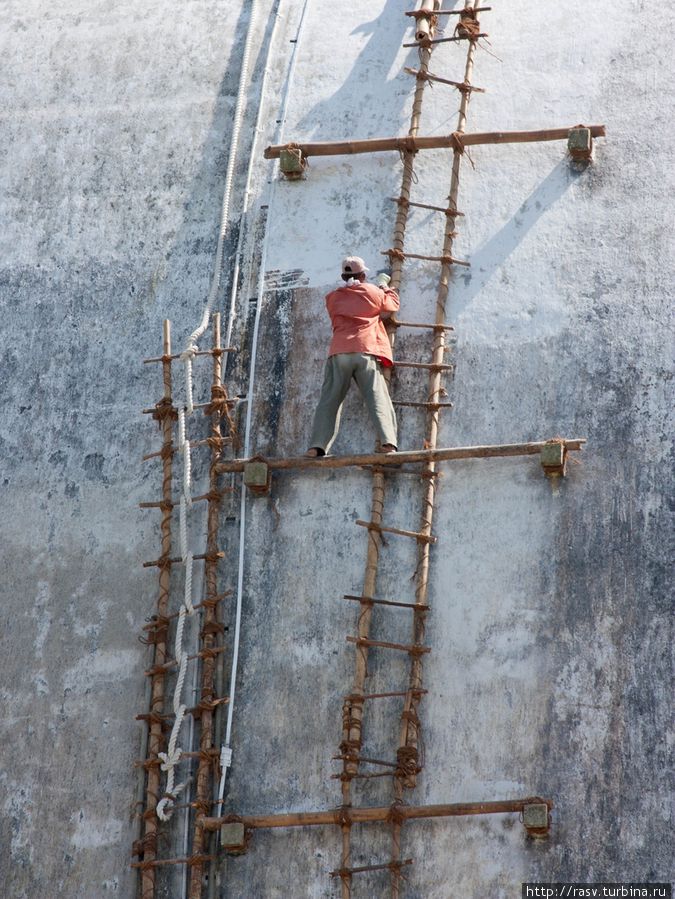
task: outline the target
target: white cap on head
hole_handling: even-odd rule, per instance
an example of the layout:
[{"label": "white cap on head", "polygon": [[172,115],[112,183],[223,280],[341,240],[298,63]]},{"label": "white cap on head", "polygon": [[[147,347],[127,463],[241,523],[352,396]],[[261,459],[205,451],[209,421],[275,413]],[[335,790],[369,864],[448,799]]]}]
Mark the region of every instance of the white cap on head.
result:
[{"label": "white cap on head", "polygon": [[342,263],[342,273],[345,275],[354,275],[368,272],[369,270],[365,265],[365,263],[363,259],[357,256],[347,256]]}]

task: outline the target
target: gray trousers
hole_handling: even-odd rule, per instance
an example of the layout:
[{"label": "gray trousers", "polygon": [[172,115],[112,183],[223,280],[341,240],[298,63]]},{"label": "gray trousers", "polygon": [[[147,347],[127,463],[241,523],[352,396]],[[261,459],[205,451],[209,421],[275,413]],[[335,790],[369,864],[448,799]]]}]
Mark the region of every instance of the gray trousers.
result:
[{"label": "gray trousers", "polygon": [[344,353],[330,356],[326,363],[322,390],[314,418],[309,446],[320,448],[328,452],[338,433],[342,407],[353,377],[363,397],[370,417],[377,430],[377,436],[381,444],[391,444],[397,447],[397,427],[396,416],[382,370],[382,364],[372,355],[360,353]]}]

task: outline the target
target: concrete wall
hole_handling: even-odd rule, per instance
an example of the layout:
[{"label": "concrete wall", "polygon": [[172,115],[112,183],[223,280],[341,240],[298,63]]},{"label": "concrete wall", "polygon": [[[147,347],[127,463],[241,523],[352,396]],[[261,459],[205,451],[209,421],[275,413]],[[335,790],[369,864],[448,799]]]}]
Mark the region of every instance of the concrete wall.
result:
[{"label": "concrete wall", "polygon": [[[562,144],[475,148],[462,167],[457,255],[473,262],[452,283],[446,317],[457,326],[450,412],[443,417],[442,446],[587,436],[588,447],[559,490],[552,490],[534,460],[463,462],[445,466],[436,512],[424,721],[426,767],[411,803],[493,799],[540,793],[556,801],[553,834],[546,844],[529,843],[514,817],[443,821],[406,827],[403,855],[416,858],[405,889],[409,897],[517,896],[523,880],[668,880],[670,866],[667,749],[671,637],[666,573],[669,395],[668,301],[673,279],[671,66],[642,2],[599,0],[582,15],[519,1],[484,15],[491,45],[478,53],[473,81],[488,90],[470,104],[469,130],[516,129],[604,121],[609,133],[586,172],[571,169]],[[157,597],[155,579],[139,563],[158,554],[158,521],[135,504],[158,496],[159,472],[139,456],[157,447],[157,433],[138,411],[159,397],[159,380],[139,359],[159,351],[163,316],[181,341],[199,319],[212,268],[229,134],[249,5],[203,3],[87,6],[70,0],[48,14],[35,3],[12,6],[3,38],[6,60],[2,274],[4,321],[2,458],[4,577],[1,874],[12,897],[135,895],[129,863],[141,731],[133,716],[143,709],[148,651],[135,640]],[[367,538],[353,522],[370,514],[370,478],[365,471],[279,475],[270,499],[247,500],[243,640],[226,808],[236,813],[333,807],[341,800],[331,758],[339,744],[341,698],[351,685],[356,611],[339,597],[361,590]],[[400,164],[397,155],[313,160],[306,181],[268,186],[269,165],[256,164],[235,338],[241,347],[229,381],[233,394],[246,391],[262,237],[269,228],[253,407],[252,450],[281,456],[303,450],[329,332],[322,301],[344,252],[359,251],[375,270],[391,238]],[[284,138],[367,137],[406,131],[416,53],[400,47],[411,31],[397,3],[312,0],[299,39]],[[218,864],[219,895],[237,898],[338,895],[327,873],[340,863],[337,831],[257,833],[248,855]],[[282,2],[263,110],[264,142],[271,141],[301,8]],[[435,295],[434,264],[409,262],[401,290],[406,319],[430,320]],[[410,600],[413,549],[393,538],[384,553],[378,595]],[[408,475],[389,478],[386,520],[404,529],[417,524],[422,486]],[[419,155],[415,199],[436,204],[448,195],[449,153]],[[455,127],[458,97],[440,84],[426,95],[421,133],[447,133]],[[373,440],[358,397],[350,395],[336,452],[369,450]],[[367,719],[366,748],[389,755],[397,737],[397,708],[383,705]],[[444,222],[417,212],[408,229],[409,252],[437,252]],[[238,510],[236,495],[223,523],[223,586],[236,582]],[[273,9],[262,3],[261,37],[244,132],[249,146]],[[388,858],[386,832],[372,828],[360,834],[354,864]],[[449,43],[434,52],[432,72],[460,80],[465,49]],[[406,673],[386,656],[372,657],[372,688],[395,689]],[[373,637],[406,639],[404,617],[377,616]],[[425,336],[410,331],[400,336],[399,358],[425,359]],[[420,446],[420,413],[401,412],[401,446]],[[387,784],[377,780],[355,793],[364,805],[388,801]],[[421,381],[400,373],[397,397],[419,399]],[[359,880],[359,894],[386,895],[383,874]],[[161,879],[161,895],[180,896],[180,880]],[[675,15],[661,6],[657,26],[667,34]],[[167,839],[180,843],[180,818]],[[235,197],[241,204],[242,162]]]}]

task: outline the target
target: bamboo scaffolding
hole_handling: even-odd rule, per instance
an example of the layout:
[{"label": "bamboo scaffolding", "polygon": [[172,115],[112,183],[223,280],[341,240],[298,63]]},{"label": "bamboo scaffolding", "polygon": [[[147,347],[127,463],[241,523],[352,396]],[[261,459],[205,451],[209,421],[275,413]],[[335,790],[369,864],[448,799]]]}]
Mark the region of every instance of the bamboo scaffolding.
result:
[{"label": "bamboo scaffolding", "polygon": [[466,133],[460,130],[447,135],[417,137],[417,136],[366,139],[362,140],[326,142],[303,142],[280,145],[268,146],[264,152],[265,158],[279,158],[283,150],[290,148],[299,149],[305,157],[316,156],[355,155],[369,153],[392,151],[415,153],[421,150],[446,148],[461,149],[469,146],[553,141],[567,139],[571,130],[581,127],[589,128],[592,137],[605,137],[605,125],[574,125],[569,127],[522,131],[503,131]]},{"label": "bamboo scaffolding", "polygon": [[[203,826],[204,817],[211,810],[213,767],[211,756],[214,749],[213,738],[214,709],[209,706],[215,698],[216,640],[220,623],[217,612],[218,582],[218,540],[221,494],[218,488],[219,474],[217,468],[221,453],[221,436],[222,406],[218,405],[211,414],[211,459],[209,477],[209,494],[207,516],[207,559],[205,565],[206,600],[203,605],[201,635],[204,657],[202,665],[200,703],[206,703],[200,718],[200,754],[196,779],[195,817],[192,847],[192,856],[197,859],[190,869],[189,899],[202,899],[203,862],[209,857],[203,855],[207,834]],[[213,315],[213,345],[212,404],[222,391],[222,363],[220,314]]]},{"label": "bamboo scaffolding", "polygon": [[[479,459],[537,455],[550,441],[526,442],[528,443],[487,445],[407,451],[385,454],[376,453],[312,458],[305,457],[273,458],[264,460],[271,470],[310,469],[330,469],[354,466],[397,466],[405,464],[416,464],[435,461],[454,461],[475,458]],[[230,461],[222,462],[217,466],[218,472],[242,472],[248,462],[254,460],[242,459],[235,459]],[[560,439],[567,451],[579,451],[586,442],[585,438]]]},{"label": "bamboo scaffolding", "polygon": [[[397,758],[399,765],[393,783],[393,797],[396,804],[402,801],[404,788],[414,788],[420,767],[419,746],[420,725],[418,710],[422,698],[423,680],[423,660],[421,654],[411,655],[408,688],[400,718],[400,731]],[[413,611],[411,643],[421,645],[425,641],[430,555],[430,541],[418,541],[418,563],[415,570],[415,603],[420,607]],[[472,91],[463,89],[456,131],[460,140],[455,140],[450,188],[448,199],[449,209],[456,210],[458,206],[459,177],[468,108]],[[445,331],[437,330],[433,335],[432,365],[429,375],[428,398],[436,401],[442,394],[442,366],[445,350]],[[431,535],[437,482],[435,459],[430,461],[425,471],[429,476],[426,480],[419,529],[422,534]],[[446,320],[446,304],[451,274],[451,262],[442,261],[436,301],[435,321],[440,324]],[[427,413],[425,445],[433,450],[437,445],[441,408],[430,407]],[[442,256],[452,258],[455,234],[455,218],[451,214],[447,219],[442,252]],[[392,861],[401,859],[401,834],[403,818],[392,821]],[[476,41],[470,40],[468,46],[463,83],[470,86],[472,80]],[[400,871],[392,868],[391,883],[391,899],[400,899]],[[473,10],[477,8],[478,0],[473,1]]]},{"label": "bamboo scaffolding", "polygon": [[[343,806],[352,806],[352,777],[359,774],[359,758],[362,742],[365,684],[368,673],[367,666],[369,646],[361,642],[356,648],[355,669],[350,698],[344,701],[342,712],[343,729],[340,751],[344,758],[341,782]],[[405,235],[409,213],[410,196],[414,179],[414,147],[401,148],[401,156],[403,168],[393,233],[393,249],[398,253],[391,258],[391,288],[400,289]],[[362,592],[364,596],[374,596],[376,585],[382,536],[381,531],[368,529],[366,566]],[[341,824],[342,840],[341,867],[344,872],[341,878],[341,898],[351,898],[351,823],[346,819]],[[371,510],[370,520],[373,525],[382,525],[385,491],[384,470],[378,466],[373,472]],[[420,11],[424,14],[416,20],[416,32],[424,39],[432,38],[436,20],[433,15],[440,7],[440,0],[421,0]],[[418,137],[426,81],[418,80],[415,86],[408,137],[412,142]],[[372,604],[361,608],[358,620],[358,637],[362,640],[369,639],[373,608]],[[420,72],[428,72],[432,50],[423,48],[420,52]],[[392,323],[386,326],[393,353],[396,341],[396,326]],[[391,371],[387,370],[384,375],[389,387],[391,380]]]},{"label": "bamboo scaffolding", "polygon": [[204,819],[204,829],[209,830],[217,830],[225,824],[235,821],[243,824],[245,828],[252,830],[296,827],[336,825],[346,821],[350,824],[384,822],[399,818],[404,821],[448,817],[458,817],[513,813],[522,814],[525,807],[531,804],[546,804],[549,811],[555,806],[551,800],[537,797],[519,799],[481,802],[472,802],[418,806],[398,805],[371,807],[341,807],[324,811],[217,817]]},{"label": "bamboo scaffolding", "polygon": [[[163,457],[162,495],[164,504],[160,528],[162,557],[171,553],[172,487],[172,448],[173,421],[171,362],[171,327],[169,319],[163,321],[163,399],[157,406],[162,431],[163,447],[167,451]],[[160,793],[160,770],[158,765],[147,768],[147,783],[144,819],[144,833],[142,841],[141,890],[142,899],[153,899],[155,887],[155,862],[157,855],[157,835],[158,827],[156,808]],[[150,715],[161,715],[164,706],[167,651],[167,625],[157,629],[153,655],[153,666],[156,670],[151,679]],[[159,573],[159,594],[157,602],[157,615],[160,620],[166,620],[168,613],[171,571],[169,567],[161,567]],[[165,747],[162,722],[155,719],[148,723],[149,729],[147,760],[151,761],[158,760],[159,753]]]}]

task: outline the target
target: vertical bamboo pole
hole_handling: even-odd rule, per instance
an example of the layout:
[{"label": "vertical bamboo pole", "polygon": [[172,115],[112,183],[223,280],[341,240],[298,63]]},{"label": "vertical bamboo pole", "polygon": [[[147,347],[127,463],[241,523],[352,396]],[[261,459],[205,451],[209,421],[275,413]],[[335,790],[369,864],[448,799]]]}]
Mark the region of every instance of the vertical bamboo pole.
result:
[{"label": "vertical bamboo pole", "polygon": [[[157,837],[158,823],[155,810],[159,800],[160,784],[160,772],[157,756],[162,749],[164,740],[160,716],[163,712],[165,691],[165,672],[160,669],[152,677],[149,733],[147,758],[152,764],[148,767],[146,798],[146,808],[144,815],[143,862],[153,862],[157,856]],[[163,400],[157,404],[162,431],[162,455],[163,469],[161,535],[161,553],[163,560],[171,557],[172,481],[173,447],[172,439],[173,429],[172,381],[171,376],[171,325],[168,319],[163,321]],[[153,668],[158,669],[167,661],[167,641],[171,567],[166,565],[159,568],[159,594],[157,604],[157,626],[154,631],[154,648]],[[141,899],[153,899],[155,890],[155,867],[150,866],[141,868]]]},{"label": "vertical bamboo pole", "polygon": [[[189,899],[201,899],[202,889],[203,862],[198,858],[202,855],[207,837],[203,825],[204,817],[210,813],[212,800],[213,742],[213,710],[208,706],[214,699],[216,658],[208,653],[216,644],[216,636],[219,624],[217,611],[218,581],[218,536],[221,498],[218,489],[218,475],[216,467],[221,457],[221,425],[222,405],[217,405],[211,412],[211,435],[212,439],[207,520],[207,546],[205,564],[205,599],[203,606],[201,650],[205,652],[203,660],[201,681],[200,754],[197,775],[195,808],[196,812],[192,852],[193,860],[190,871]],[[220,313],[213,315],[213,349],[212,402],[218,397],[222,389],[222,370]]]}]

